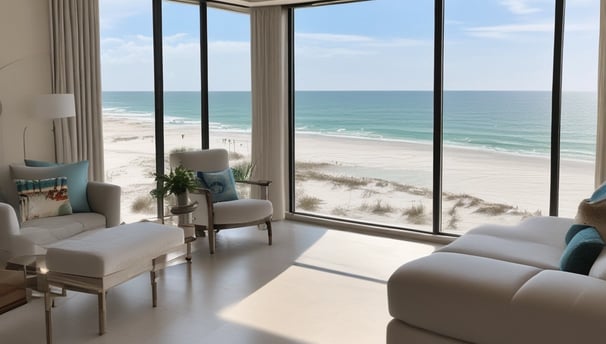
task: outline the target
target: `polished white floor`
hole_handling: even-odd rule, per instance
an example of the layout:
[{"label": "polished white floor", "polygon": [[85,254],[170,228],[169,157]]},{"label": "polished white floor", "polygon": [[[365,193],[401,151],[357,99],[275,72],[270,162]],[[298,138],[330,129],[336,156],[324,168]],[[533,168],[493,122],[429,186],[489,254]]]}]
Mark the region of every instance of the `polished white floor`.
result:
[{"label": "polished white floor", "polygon": [[[221,231],[217,238],[217,254],[209,255],[206,237],[196,241],[192,264],[183,263],[167,268],[160,276],[158,287],[158,308],[151,308],[151,290],[147,273],[110,290],[107,300],[108,321],[106,335],[97,336],[97,298],[93,295],[69,292],[67,297],[57,299],[53,314],[53,337],[55,343],[352,343],[384,343],[385,327],[390,318],[387,309],[386,282],[392,272],[403,263],[432,252],[437,247],[433,244],[381,238],[327,229],[289,221],[274,222],[274,246],[268,246],[266,233],[253,227]],[[0,343],[44,343],[44,313],[42,300],[34,299],[29,303],[0,316]]]}]

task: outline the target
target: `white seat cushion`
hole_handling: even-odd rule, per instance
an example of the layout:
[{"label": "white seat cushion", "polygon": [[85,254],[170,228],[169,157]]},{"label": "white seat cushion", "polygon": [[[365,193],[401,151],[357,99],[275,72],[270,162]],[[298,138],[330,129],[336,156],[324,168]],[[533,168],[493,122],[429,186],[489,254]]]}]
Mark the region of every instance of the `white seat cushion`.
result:
[{"label": "white seat cushion", "polygon": [[63,240],[87,230],[105,228],[106,220],[103,215],[96,213],[76,213],[71,215],[59,216],[35,219],[22,223],[21,235],[29,240],[34,244],[39,245],[43,247],[58,241]]},{"label": "white seat cushion", "polygon": [[260,220],[269,217],[273,214],[272,202],[266,200],[252,199],[241,199],[233,201],[219,202],[214,204],[214,224],[231,224],[246,223]]},{"label": "white seat cushion", "polygon": [[83,276],[100,278],[125,269],[136,263],[143,261],[149,261],[170,251],[184,242],[183,230],[176,227],[147,222],[142,222],[89,231],[51,245],[47,248],[46,261],[47,267],[50,271]]}]

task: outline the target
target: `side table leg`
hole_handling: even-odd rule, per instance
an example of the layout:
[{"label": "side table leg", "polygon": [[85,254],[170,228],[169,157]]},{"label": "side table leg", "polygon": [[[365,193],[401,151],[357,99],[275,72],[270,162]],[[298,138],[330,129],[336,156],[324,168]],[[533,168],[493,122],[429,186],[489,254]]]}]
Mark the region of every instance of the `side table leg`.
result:
[{"label": "side table leg", "polygon": [[187,248],[186,257],[185,257],[187,262],[190,263],[191,263],[192,258],[191,253],[191,242],[192,241],[188,242],[186,246]]},{"label": "side table leg", "polygon": [[156,307],[157,305],[157,281],[156,272],[152,270],[151,272],[150,270],[150,276],[152,288],[152,303],[153,307]]},{"label": "side table leg", "polygon": [[52,324],[51,317],[52,301],[52,297],[50,293],[51,292],[47,290],[44,295],[45,301],[45,314],[46,336],[46,340],[47,344],[51,344],[52,342]]}]

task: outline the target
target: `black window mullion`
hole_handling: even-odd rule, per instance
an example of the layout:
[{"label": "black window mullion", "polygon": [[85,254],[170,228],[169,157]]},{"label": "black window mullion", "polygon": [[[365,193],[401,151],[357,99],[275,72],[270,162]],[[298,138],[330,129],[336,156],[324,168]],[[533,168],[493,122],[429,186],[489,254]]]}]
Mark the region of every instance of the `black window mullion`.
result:
[{"label": "black window mullion", "polygon": [[444,0],[435,0],[434,28],[434,75],[433,98],[433,115],[434,121],[433,144],[433,206],[432,210],[433,224],[433,233],[438,235],[441,231],[442,199],[442,181],[443,159],[443,69],[444,61],[443,57],[444,43]]},{"label": "black window mullion", "polygon": [[[162,0],[152,0],[153,32],[154,79],[154,94],[155,122],[155,156],[156,174],[160,175],[164,174],[164,102],[163,72],[163,60],[162,37]],[[157,197],[157,214],[158,218],[164,218],[164,206],[162,197]],[[162,186],[162,182],[158,181],[156,186],[159,190]]]},{"label": "black window mullion", "polygon": [[295,87],[294,80],[295,76],[294,57],[294,8],[288,8],[288,33],[288,67],[288,147],[289,181],[289,212],[295,212]]},{"label": "black window mullion", "polygon": [[553,50],[552,114],[551,137],[551,157],[550,196],[550,201],[549,216],[557,216],[559,209],[559,190],[560,168],[560,147],[561,115],[562,83],[562,71],[565,9],[565,0],[556,0],[555,5],[554,45]]},{"label": "black window mullion", "polygon": [[208,82],[208,39],[207,35],[208,31],[208,27],[207,12],[208,8],[206,0],[199,0],[199,17],[200,53],[201,91],[201,141],[201,145],[202,149],[209,149],[209,108],[208,95],[209,91]]}]

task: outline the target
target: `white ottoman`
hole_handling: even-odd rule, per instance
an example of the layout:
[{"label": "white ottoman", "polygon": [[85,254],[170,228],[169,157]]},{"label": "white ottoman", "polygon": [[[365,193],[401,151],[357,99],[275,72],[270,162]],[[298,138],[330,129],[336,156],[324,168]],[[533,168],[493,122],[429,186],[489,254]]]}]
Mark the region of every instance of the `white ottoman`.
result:
[{"label": "white ottoman", "polygon": [[[158,224],[150,222],[141,222],[90,231],[53,244],[47,249],[46,260],[48,285],[76,291],[97,294],[99,311],[99,335],[105,333],[106,311],[106,303],[105,296],[107,290],[145,272],[150,270],[152,289],[152,303],[155,308],[157,300],[157,285],[156,272],[164,268],[168,262],[167,254],[185,248],[183,230],[177,227]],[[51,343],[52,337],[51,318],[50,314],[52,303],[50,289],[45,292],[45,306],[47,337],[47,342]]]}]

